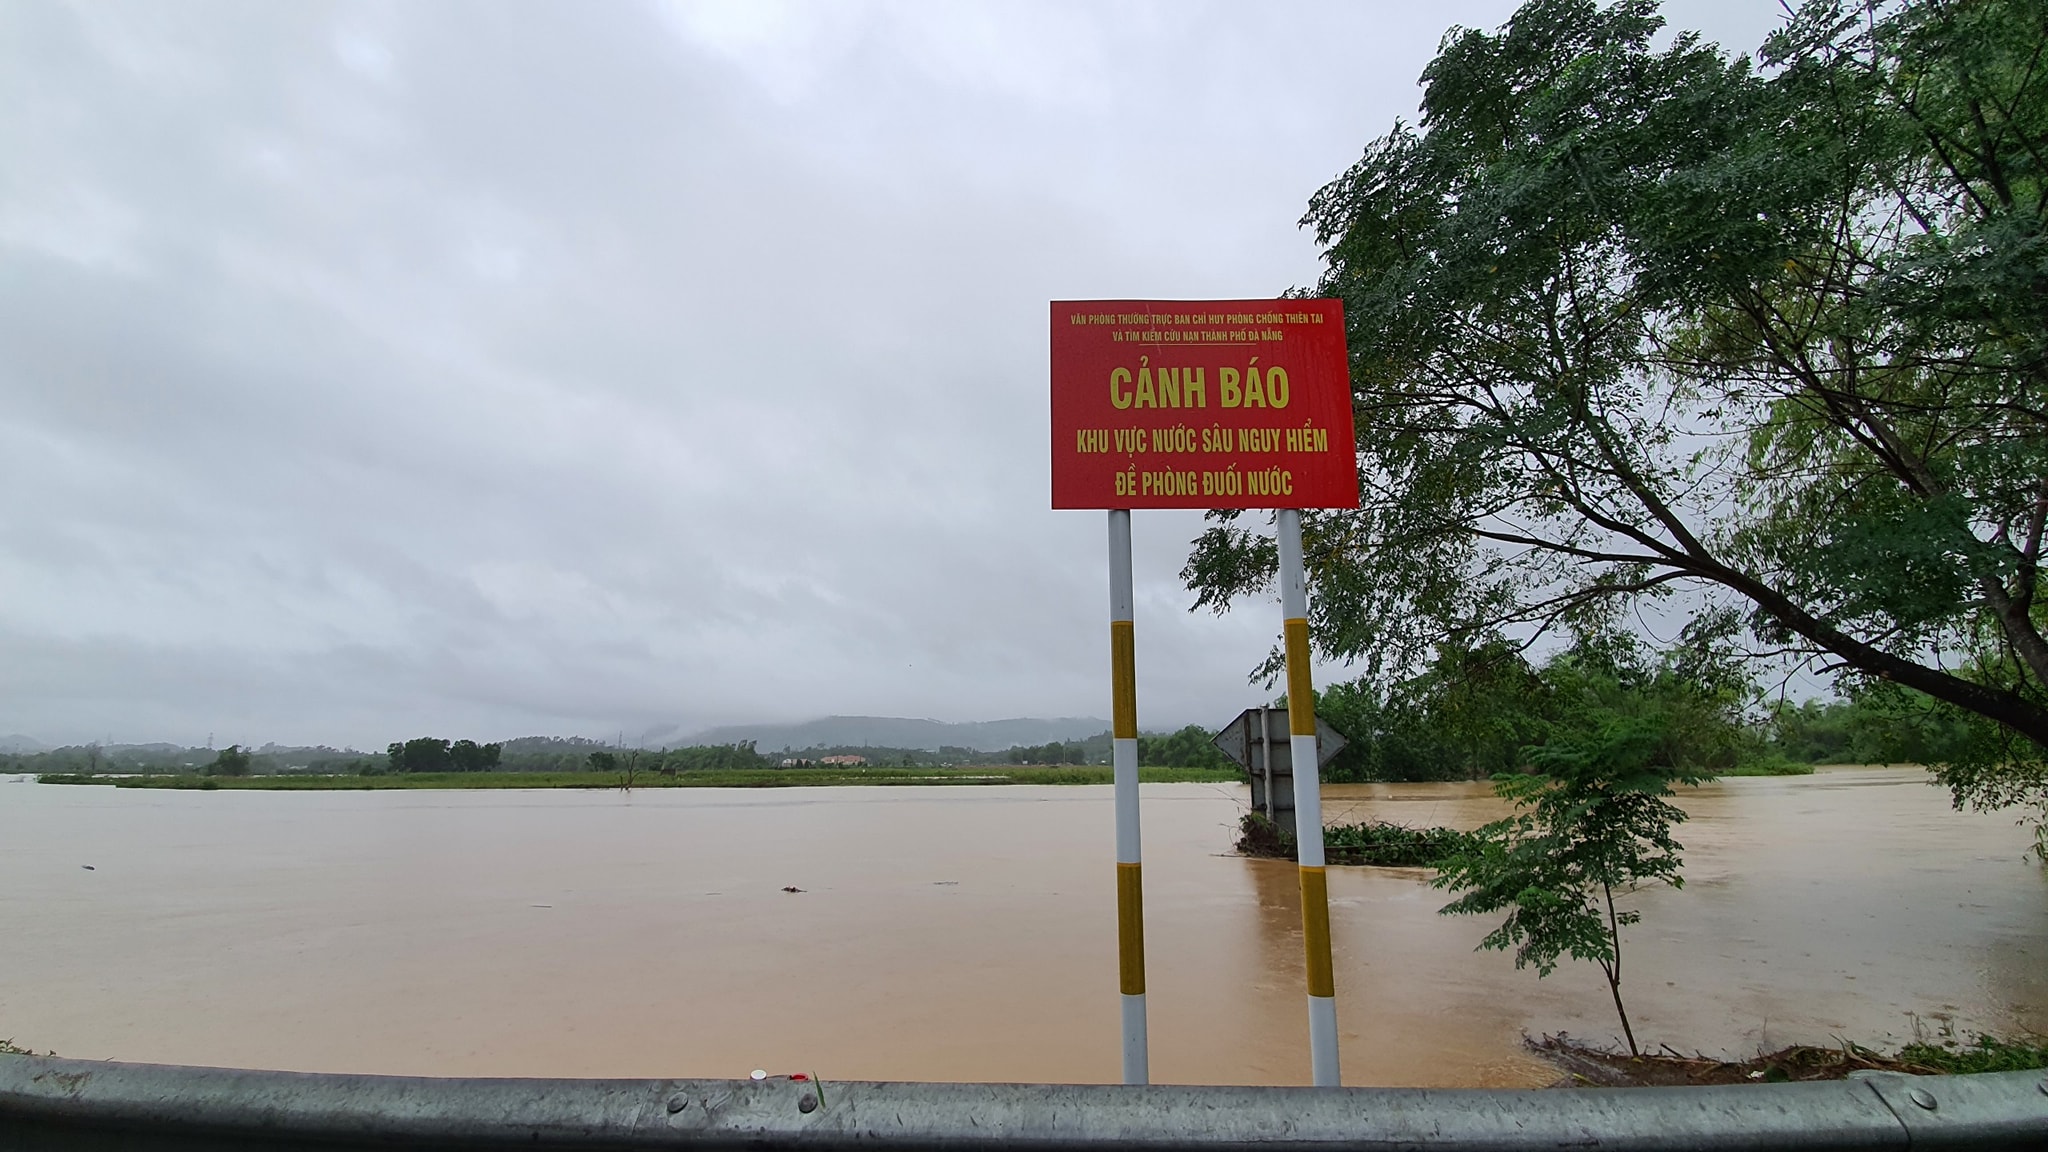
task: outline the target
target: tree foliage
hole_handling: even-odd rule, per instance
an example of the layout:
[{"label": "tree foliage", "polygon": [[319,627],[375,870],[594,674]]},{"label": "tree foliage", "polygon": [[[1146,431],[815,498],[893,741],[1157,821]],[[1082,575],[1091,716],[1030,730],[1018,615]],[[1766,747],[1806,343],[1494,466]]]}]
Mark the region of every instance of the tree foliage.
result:
[{"label": "tree foliage", "polygon": [[1319,697],[1318,714],[1347,736],[1348,745],[1329,766],[1332,781],[1480,779],[1529,771],[1534,757],[1553,742],[1582,740],[1612,717],[1652,717],[1666,744],[1659,751],[1662,762],[1716,774],[1757,768],[1790,758],[1773,742],[1771,728],[1746,716],[1751,691],[1727,653],[1676,651],[1658,653],[1628,631],[1583,631],[1538,664],[1498,636],[1470,649],[1443,649],[1426,669],[1380,690],[1368,679],[1337,685]]},{"label": "tree foliage", "polygon": [[422,737],[387,746],[388,770],[394,773],[457,772],[493,771],[499,767],[503,747],[496,743],[482,744],[466,739],[451,741],[442,738]]},{"label": "tree foliage", "polygon": [[1010,748],[1003,754],[1006,762],[1017,765],[1032,764],[1053,765],[1086,763],[1085,750],[1081,745],[1054,741],[1044,745],[1034,746],[1017,745]]},{"label": "tree foliage", "polygon": [[1232,763],[1214,743],[1212,733],[1201,725],[1189,725],[1171,733],[1159,734],[1140,734],[1138,740],[1139,762],[1143,766],[1158,767],[1211,768],[1222,769],[1232,767]]},{"label": "tree foliage", "polygon": [[668,750],[662,755],[660,767],[666,770],[701,771],[756,769],[771,766],[771,761],[758,753],[752,740],[725,745],[688,746]]},{"label": "tree foliage", "polygon": [[251,754],[236,744],[232,744],[218,751],[214,759],[205,769],[207,775],[235,776],[247,776],[251,770]]},{"label": "tree foliage", "polygon": [[[1306,516],[1314,633],[1329,655],[1364,661],[1375,680],[1399,678],[1502,633],[1526,639],[1578,619],[1641,612],[1686,620],[1685,646],[1737,639],[1751,655],[1812,662],[1857,686],[1889,685],[1982,732],[1974,758],[1941,766],[1960,803],[2042,802],[2048,730],[2048,647],[2040,554],[2048,506],[2048,240],[2044,240],[2043,162],[2048,153],[2048,9],[2038,0],[1811,0],[1765,43],[1757,65],[1681,33],[1659,51],[1652,0],[1531,0],[1497,33],[1453,29],[1426,70],[1420,124],[1398,124],[1312,200],[1305,221],[1326,251],[1318,293],[1345,301],[1363,491],[1361,508]],[[1201,604],[1221,608],[1271,581],[1271,539],[1223,517],[1197,541],[1184,575]]]},{"label": "tree foliage", "polygon": [[1588,730],[1558,737],[1529,755],[1536,773],[1502,777],[1495,790],[1518,807],[1518,813],[1479,829],[1464,841],[1464,849],[1443,863],[1434,885],[1463,893],[1441,911],[1448,914],[1488,914],[1507,910],[1506,919],[1482,940],[1481,948],[1513,949],[1516,966],[1536,965],[1540,976],[1548,976],[1562,957],[1594,961],[1603,972],[1632,1054],[1638,1050],[1622,997],[1621,929],[1640,921],[1640,913],[1616,903],[1642,884],[1656,882],[1682,887],[1680,847],[1671,831],[1686,815],[1668,799],[1673,783],[1698,784],[1708,777],[1704,771],[1674,762],[1671,753],[1686,741],[1674,728],[1681,721],[1668,709],[1632,714],[1594,708]]},{"label": "tree foliage", "polygon": [[462,772],[494,771],[500,765],[502,746],[496,743],[480,744],[470,739],[458,739],[449,746],[448,757],[452,770]]}]

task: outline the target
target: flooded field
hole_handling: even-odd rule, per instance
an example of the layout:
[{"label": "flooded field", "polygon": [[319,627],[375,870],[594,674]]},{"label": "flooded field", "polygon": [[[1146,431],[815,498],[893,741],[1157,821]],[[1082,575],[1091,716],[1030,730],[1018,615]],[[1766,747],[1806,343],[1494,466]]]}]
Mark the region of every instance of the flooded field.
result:
[{"label": "flooded field", "polygon": [[[757,1068],[845,1079],[1112,1081],[1118,1076],[1111,789],[989,787],[593,792],[168,792],[0,783],[0,1038],[81,1058],[418,1074],[736,1076]],[[1644,1043],[1727,1053],[1835,1037],[1888,1045],[1934,1029],[2048,1032],[2048,880],[2009,817],[1957,814],[1918,771],[1860,769],[1718,783],[1685,798],[1686,888],[1642,893],[1643,923],[1627,937],[1625,995]],[[1294,867],[1227,854],[1243,788],[1163,784],[1143,790],[1153,1079],[1164,1082],[1305,1083],[1309,1078]],[[1555,1077],[1520,1049],[1521,1034],[1558,1031],[1602,1041],[1618,1030],[1595,968],[1570,964],[1541,982],[1502,954],[1471,951],[1492,921],[1437,916],[1445,899],[1419,870],[1330,869],[1344,1079],[1362,1085],[1527,1085]],[[1471,827],[1499,812],[1483,784],[1330,787],[1327,816]]]}]

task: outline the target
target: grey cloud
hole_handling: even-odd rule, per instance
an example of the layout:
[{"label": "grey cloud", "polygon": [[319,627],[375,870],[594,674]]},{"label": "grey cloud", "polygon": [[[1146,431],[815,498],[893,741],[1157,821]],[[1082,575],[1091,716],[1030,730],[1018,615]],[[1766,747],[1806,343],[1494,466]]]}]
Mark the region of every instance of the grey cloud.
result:
[{"label": "grey cloud", "polygon": [[[1447,23],[1497,24],[1507,4],[1445,4],[1427,13],[1340,5],[770,5],[536,4],[30,3],[0,10],[0,378],[0,729],[39,737],[380,743],[413,734],[607,733],[863,711],[957,720],[1105,712],[1103,519],[1047,510],[1046,305],[1053,297],[1267,295],[1314,277],[1314,249],[1293,226],[1308,195],[1415,102],[1414,79]],[[1256,696],[1243,681],[1277,629],[1272,610],[1190,616],[1175,578],[1199,517],[1165,512],[1139,517],[1141,712],[1149,725],[1222,718]]]}]

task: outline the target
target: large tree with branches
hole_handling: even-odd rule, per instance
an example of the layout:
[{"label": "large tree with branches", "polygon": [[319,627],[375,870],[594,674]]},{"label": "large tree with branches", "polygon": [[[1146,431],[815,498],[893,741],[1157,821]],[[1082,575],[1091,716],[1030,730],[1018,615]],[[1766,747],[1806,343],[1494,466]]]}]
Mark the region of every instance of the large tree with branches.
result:
[{"label": "large tree with branches", "polygon": [[[1816,0],[1793,12],[1752,61],[1681,33],[1660,49],[1654,0],[1532,0],[1495,34],[1454,29],[1426,71],[1420,123],[1398,124],[1312,200],[1305,221],[1326,251],[1319,293],[1345,301],[1364,496],[1360,508],[1309,515],[1305,528],[1317,637],[1325,651],[1387,676],[1413,669],[1437,648],[1516,636],[1662,599],[1658,612],[1688,620],[1688,636],[1845,674],[1854,688],[1897,694],[1976,727],[1978,753],[1942,767],[1961,800],[1998,805],[2048,796],[2048,620],[2040,561],[2048,503],[2048,256],[2042,184],[2048,173],[2048,4],[2041,0]],[[1268,583],[1275,563],[1268,537],[1223,513],[1196,544],[1184,575],[1201,605],[1221,608]]]}]

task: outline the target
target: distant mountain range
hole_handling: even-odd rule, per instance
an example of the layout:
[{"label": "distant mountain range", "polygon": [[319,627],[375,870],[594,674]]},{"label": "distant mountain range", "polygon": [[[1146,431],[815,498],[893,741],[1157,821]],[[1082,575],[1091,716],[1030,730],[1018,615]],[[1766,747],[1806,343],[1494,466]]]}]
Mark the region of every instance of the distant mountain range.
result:
[{"label": "distant mountain range", "polygon": [[834,716],[800,723],[727,725],[703,730],[683,737],[668,737],[648,741],[669,745],[728,744],[752,740],[760,751],[843,746],[936,750],[942,747],[961,747],[988,752],[1060,741],[1080,740],[1109,730],[1109,722],[1094,717],[1018,718],[982,722],[948,723],[926,719],[862,716]]},{"label": "distant mountain range", "polygon": [[[725,725],[685,734],[677,727],[658,728],[643,734],[638,743],[642,748],[753,742],[761,752],[827,747],[863,747],[937,750],[943,747],[969,748],[979,752],[998,752],[1014,747],[1083,740],[1109,731],[1109,722],[1095,717],[1023,718],[957,723],[914,718],[862,716],[834,716],[797,723],[770,723]],[[0,735],[0,754],[27,755],[51,750],[50,746],[24,734]],[[132,754],[165,755],[188,750],[173,744],[108,745],[101,751],[115,757]],[[281,755],[307,751],[337,756],[365,755],[349,749],[305,748],[266,745],[254,752]],[[594,748],[605,742],[590,741]]]}]

